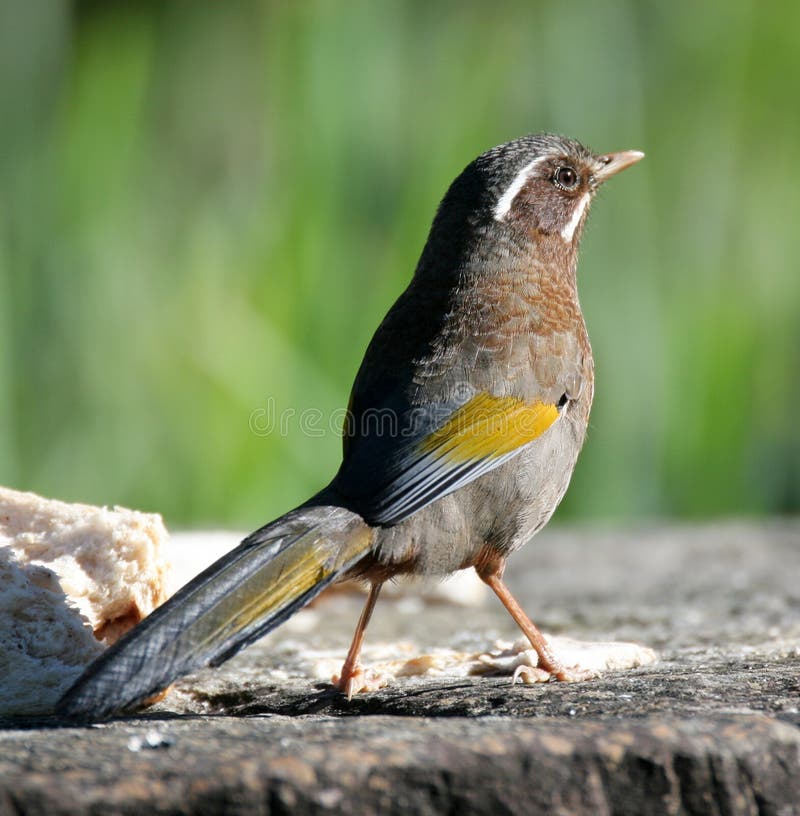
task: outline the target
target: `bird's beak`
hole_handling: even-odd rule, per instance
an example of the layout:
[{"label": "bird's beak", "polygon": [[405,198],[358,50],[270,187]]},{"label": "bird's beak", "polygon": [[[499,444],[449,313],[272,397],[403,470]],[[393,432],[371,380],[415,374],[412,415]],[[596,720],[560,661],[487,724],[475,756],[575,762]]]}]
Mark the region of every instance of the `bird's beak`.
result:
[{"label": "bird's beak", "polygon": [[594,176],[598,183],[602,183],[612,176],[638,162],[646,155],[640,151],[631,150],[605,154],[595,157],[599,168],[595,171]]}]

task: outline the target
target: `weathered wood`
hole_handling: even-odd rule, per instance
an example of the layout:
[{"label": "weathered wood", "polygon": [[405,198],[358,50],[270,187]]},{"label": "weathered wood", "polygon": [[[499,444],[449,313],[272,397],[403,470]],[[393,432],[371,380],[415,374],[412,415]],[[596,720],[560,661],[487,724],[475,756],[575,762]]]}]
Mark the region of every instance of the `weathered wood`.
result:
[{"label": "weathered wood", "polygon": [[[5,722],[0,735],[0,813],[51,814],[104,813],[427,813],[800,814],[800,523],[729,524],[630,531],[552,530],[521,552],[509,568],[508,581],[542,629],[582,638],[637,640],[662,651],[660,663],[581,684],[510,685],[507,678],[411,678],[348,702],[310,674],[309,649],[345,650],[361,599],[338,595],[219,669],[186,680],[158,706],[141,716],[90,728],[62,727],[50,720]],[[495,603],[467,609],[389,599],[378,606],[368,643],[413,640],[421,649],[458,644],[468,649],[517,633]]]}]

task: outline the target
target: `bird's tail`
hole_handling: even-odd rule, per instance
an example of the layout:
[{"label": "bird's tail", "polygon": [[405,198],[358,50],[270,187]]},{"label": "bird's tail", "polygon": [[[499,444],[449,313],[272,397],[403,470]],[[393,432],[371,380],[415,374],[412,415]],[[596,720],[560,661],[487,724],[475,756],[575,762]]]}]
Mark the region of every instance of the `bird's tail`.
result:
[{"label": "bird's tail", "polygon": [[58,703],[57,712],[73,719],[99,719],[132,710],[182,676],[202,667],[219,665],[291,616],[364,556],[371,545],[374,532],[359,515],[340,507],[315,505],[298,508],[250,535],[236,548],[206,569],[99,657],[84,672]]}]

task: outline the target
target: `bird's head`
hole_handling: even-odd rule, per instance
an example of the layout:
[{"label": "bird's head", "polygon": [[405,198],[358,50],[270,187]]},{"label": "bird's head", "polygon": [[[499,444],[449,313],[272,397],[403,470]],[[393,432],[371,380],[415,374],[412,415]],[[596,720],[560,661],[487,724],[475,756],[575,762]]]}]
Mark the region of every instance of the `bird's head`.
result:
[{"label": "bird's head", "polygon": [[595,154],[575,140],[549,134],[535,134],[515,140],[491,149],[474,160],[454,181],[440,206],[430,236],[439,254],[449,252],[442,246],[448,242],[453,251],[470,253],[476,239],[481,242],[499,240],[523,245],[544,240],[554,248],[576,249],[582,233],[591,201],[600,185],[610,177],[640,160],[645,155],[638,151]]},{"label": "bird's head", "polygon": [[576,244],[580,238],[592,198],[602,183],[612,176],[642,159],[644,154],[638,151],[595,154],[576,141],[559,136],[535,135],[516,140],[487,152],[475,161],[482,166],[489,183],[489,196],[494,202],[490,212],[494,220],[511,228],[554,235],[567,244]]}]

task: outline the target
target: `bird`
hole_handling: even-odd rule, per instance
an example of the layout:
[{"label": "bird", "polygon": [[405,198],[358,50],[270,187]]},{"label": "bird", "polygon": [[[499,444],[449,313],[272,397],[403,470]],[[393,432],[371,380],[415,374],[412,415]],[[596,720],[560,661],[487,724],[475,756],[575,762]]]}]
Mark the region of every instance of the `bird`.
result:
[{"label": "bird", "polygon": [[576,285],[578,249],[590,207],[600,185],[645,156],[634,150],[596,154],[572,138],[540,132],[498,145],[475,158],[451,184],[438,207],[414,274],[375,332],[355,378],[345,422],[341,465],[328,485],[303,504],[257,530],[176,593],[94,661],[60,699],[55,711],[70,719],[99,720],[136,710],[156,697],[178,679],[202,667],[219,665],[287,619],[334,582],[355,578],[368,584],[367,598],[335,687],[348,696],[376,687],[376,679],[359,662],[364,635],[383,583],[405,574],[443,576],[471,567],[496,594],[538,655],[538,667],[556,681],[588,680],[592,672],[562,663],[502,580],[509,557],[546,524],[566,492],[586,433],[594,389],[594,362]]}]

